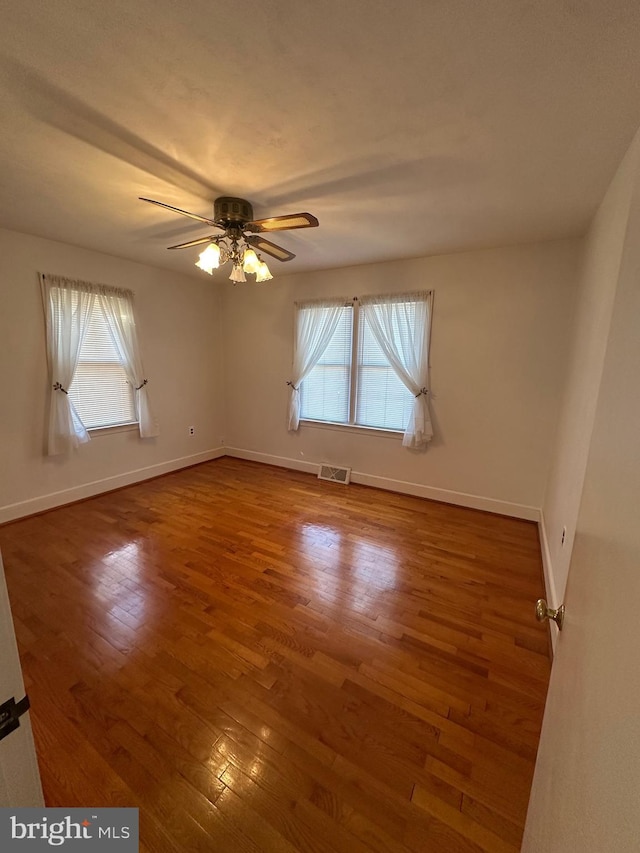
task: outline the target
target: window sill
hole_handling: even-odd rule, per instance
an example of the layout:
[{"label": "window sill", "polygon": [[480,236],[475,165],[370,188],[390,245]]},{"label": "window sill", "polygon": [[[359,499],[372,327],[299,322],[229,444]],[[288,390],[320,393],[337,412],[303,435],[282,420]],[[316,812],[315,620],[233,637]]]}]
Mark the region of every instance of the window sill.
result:
[{"label": "window sill", "polygon": [[138,431],[139,427],[138,422],[133,422],[129,423],[121,424],[110,426],[88,428],[88,432],[92,438],[95,437],[131,431]]},{"label": "window sill", "polygon": [[346,424],[334,422],[318,421],[302,419],[299,424],[312,428],[335,431],[347,431],[372,436],[395,439],[402,439],[404,431],[386,429],[364,426],[353,424]]}]

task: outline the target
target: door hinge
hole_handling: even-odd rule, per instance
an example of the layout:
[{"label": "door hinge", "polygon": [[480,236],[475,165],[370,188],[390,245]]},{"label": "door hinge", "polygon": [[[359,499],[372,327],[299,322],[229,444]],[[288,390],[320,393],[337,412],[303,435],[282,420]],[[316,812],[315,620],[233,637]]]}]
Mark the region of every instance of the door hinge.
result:
[{"label": "door hinge", "polygon": [[0,741],[20,726],[19,718],[30,708],[30,702],[27,694],[23,699],[16,703],[15,698],[13,697],[0,705]]}]

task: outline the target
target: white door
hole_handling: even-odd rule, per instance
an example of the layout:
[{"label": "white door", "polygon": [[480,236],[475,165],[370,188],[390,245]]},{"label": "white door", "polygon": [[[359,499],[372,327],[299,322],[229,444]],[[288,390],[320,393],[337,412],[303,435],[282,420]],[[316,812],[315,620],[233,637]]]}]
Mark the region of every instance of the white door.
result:
[{"label": "white door", "polygon": [[565,598],[566,612],[565,628],[558,637],[523,846],[525,853],[638,853],[640,849],[640,192],[636,192],[628,228],[600,389],[575,542]]},{"label": "white door", "polygon": [[[28,711],[19,717],[19,726],[0,740],[0,807],[42,807],[44,803]],[[1,554],[0,555],[0,709],[7,700],[14,698],[17,704],[22,700],[25,694],[5,580]],[[2,723],[0,718],[0,737],[2,734]]]}]

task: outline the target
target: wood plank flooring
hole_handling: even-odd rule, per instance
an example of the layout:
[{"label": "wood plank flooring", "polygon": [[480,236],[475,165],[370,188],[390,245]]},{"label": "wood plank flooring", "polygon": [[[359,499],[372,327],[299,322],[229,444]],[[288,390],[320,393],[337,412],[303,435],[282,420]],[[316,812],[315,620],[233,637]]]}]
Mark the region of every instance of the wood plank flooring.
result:
[{"label": "wood plank flooring", "polygon": [[47,803],[52,806],[123,805],[140,807],[142,851],[272,851],[420,853],[511,853],[519,851],[550,668],[546,628],[533,620],[534,601],[542,594],[540,549],[535,524],[358,486],[324,483],[306,474],[225,458],[0,528],[0,536]]}]

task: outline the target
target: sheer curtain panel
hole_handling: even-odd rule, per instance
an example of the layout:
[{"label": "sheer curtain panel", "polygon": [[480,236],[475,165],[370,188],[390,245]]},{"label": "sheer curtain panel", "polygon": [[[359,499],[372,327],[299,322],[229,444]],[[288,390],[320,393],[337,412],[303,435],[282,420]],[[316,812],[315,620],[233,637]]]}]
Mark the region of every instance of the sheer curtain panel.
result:
[{"label": "sheer curtain panel", "polygon": [[343,298],[336,298],[297,303],[295,307],[295,330],[293,364],[291,378],[288,382],[289,388],[288,429],[294,431],[298,430],[300,418],[300,385],[322,356],[336,330],[342,310],[347,300]]},{"label": "sheer curtain panel", "polygon": [[51,275],[41,275],[45,315],[47,353],[50,384],[50,398],[47,437],[47,455],[56,455],[91,440],[68,394],[78,362],[80,351],[95,297],[92,286],[88,283]]},{"label": "sheer curtain panel", "polygon": [[414,396],[412,409],[403,439],[403,447],[420,448],[426,446],[433,436],[428,400],[429,365],[428,360],[432,292],[422,292],[365,297],[361,299],[361,318],[368,326],[397,376]]},{"label": "sheer curtain panel", "polygon": [[159,428],[152,411],[149,399],[148,384],[143,368],[138,341],[134,314],[133,295],[131,291],[99,286],[96,289],[98,298],[105,314],[114,343],[118,351],[121,363],[134,390],[134,402],[139,428],[139,433],[142,438],[159,436]]}]

